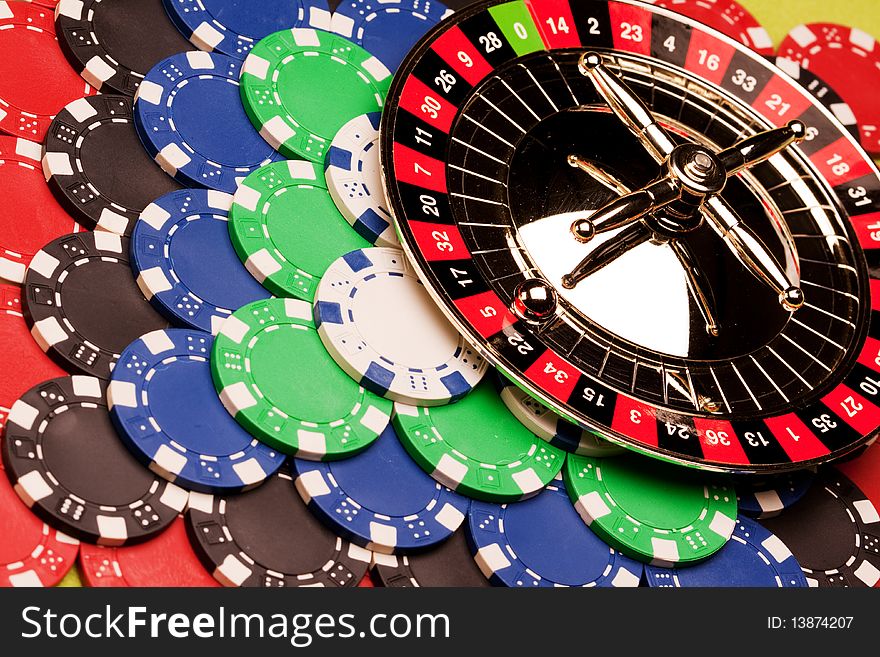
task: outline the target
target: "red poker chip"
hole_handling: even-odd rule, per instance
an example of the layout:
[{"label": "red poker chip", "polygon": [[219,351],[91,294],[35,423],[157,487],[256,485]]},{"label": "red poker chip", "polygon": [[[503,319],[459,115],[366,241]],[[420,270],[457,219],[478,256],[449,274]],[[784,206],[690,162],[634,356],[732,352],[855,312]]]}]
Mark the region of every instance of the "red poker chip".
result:
[{"label": "red poker chip", "polygon": [[42,146],[38,143],[21,138],[0,135],[0,187],[4,194],[3,201],[0,205],[0,278],[19,283],[23,282],[25,271],[34,255],[47,243],[58,237],[81,230],[77,224],[56,200],[46,184],[40,162]]},{"label": "red poker chip", "polygon": [[0,463],[0,587],[48,587],[57,585],[75,564],[79,545],[77,540],[53,529],[34,515],[26,505],[18,498]]},{"label": "red poker chip", "polygon": [[[75,562],[79,546],[77,540],[54,530],[35,516],[19,498],[6,476],[0,462],[0,540],[0,586],[53,586],[60,582]],[[43,381],[65,375],[64,371],[48,358],[32,337],[21,312],[21,289],[14,286],[0,284],[0,402],[0,429],[4,425],[11,407],[26,391]]]},{"label": "red poker chip", "polygon": [[181,516],[166,530],[153,539],[141,544],[114,548],[85,544],[81,546],[80,556],[81,574],[86,585],[92,587],[217,587],[221,586],[202,565],[195,554],[187,537],[184,522]]},{"label": "red poker chip", "polygon": [[804,68],[818,75],[834,88],[851,107],[859,123],[863,145],[868,152],[874,155],[880,155],[880,96],[875,91],[880,85],[880,44],[870,35],[858,29],[830,23],[814,23],[796,27],[790,31],[779,47],[779,55],[797,62]]},{"label": "red poker chip", "polygon": [[835,467],[856,484],[864,494],[876,507],[880,508],[880,445],[874,443],[869,447],[857,458],[846,462],[835,464]]},{"label": "red poker chip", "polygon": [[773,55],[773,41],[767,31],[751,13],[735,0],[646,0],[656,6],[669,9],[700,22],[725,34],[739,41],[762,55]]},{"label": "red poker chip", "polygon": [[32,336],[22,315],[21,300],[21,288],[9,285],[0,285],[0,374],[0,430],[4,426],[10,408],[23,394],[41,382],[66,375],[42,350]]},{"label": "red poker chip", "polygon": [[57,42],[52,9],[29,2],[0,2],[0,132],[42,142],[52,119],[67,104],[83,96],[97,93],[69,66]]}]

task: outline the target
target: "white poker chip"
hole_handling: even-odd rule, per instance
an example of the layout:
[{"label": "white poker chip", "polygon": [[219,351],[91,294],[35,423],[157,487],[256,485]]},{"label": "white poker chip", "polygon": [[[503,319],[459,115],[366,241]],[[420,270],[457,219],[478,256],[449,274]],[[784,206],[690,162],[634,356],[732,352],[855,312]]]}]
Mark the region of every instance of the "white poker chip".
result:
[{"label": "white poker chip", "polygon": [[552,445],[570,453],[585,456],[603,457],[624,453],[625,449],[609,442],[565,419],[541,402],[535,399],[504,377],[499,373],[497,377],[501,398],[508,410],[531,432]]},{"label": "white poker chip", "polygon": [[340,129],[333,140],[327,157],[325,175],[329,192],[340,212],[359,234],[370,243],[377,246],[399,248],[399,243],[382,185],[379,158],[379,125],[381,112],[359,115],[347,123]]},{"label": "white poker chip", "polygon": [[352,252],[336,260],[325,273],[317,289],[315,305],[315,318],[319,334],[326,348],[337,364],[365,388],[392,400],[418,406],[437,406],[457,401],[469,393],[485,375],[489,365],[451,325],[428,295],[402,251],[388,248],[369,248]]}]

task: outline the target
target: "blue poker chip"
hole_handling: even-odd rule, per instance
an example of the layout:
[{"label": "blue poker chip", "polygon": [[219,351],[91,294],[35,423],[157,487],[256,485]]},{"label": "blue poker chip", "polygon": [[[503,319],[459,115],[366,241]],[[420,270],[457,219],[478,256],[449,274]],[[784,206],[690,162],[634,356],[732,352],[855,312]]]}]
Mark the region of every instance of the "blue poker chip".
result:
[{"label": "blue poker chip", "polygon": [[242,180],[252,172],[266,164],[284,159],[257,132],[244,111],[239,90],[239,78],[243,61],[224,55],[197,51],[175,54],[153,67],[140,84],[134,103],[135,126],[145,148],[163,170],[183,184],[234,193]]},{"label": "blue poker chip", "polygon": [[523,588],[566,586],[585,587],[637,587],[640,583],[644,566],[609,547],[584,524],[571,503],[562,480],[558,477],[536,496],[521,502],[501,505],[472,500],[469,511],[466,538],[479,568],[494,585]]},{"label": "blue poker chip", "polygon": [[331,31],[350,39],[376,57],[392,72],[396,71],[407,54],[421,37],[444,18],[454,12],[443,4],[434,0],[344,0],[334,12],[331,23]]},{"label": "blue poker chip", "polygon": [[739,513],[754,518],[763,519],[775,517],[797,502],[808,492],[816,477],[816,472],[810,468],[770,477],[743,476],[737,479],[735,483]]},{"label": "blue poker chip", "polygon": [[166,194],[152,203],[142,212],[133,232],[131,246],[131,262],[140,290],[156,309],[177,324],[216,334],[224,320],[242,306],[271,296],[245,268],[233,249],[228,233],[228,215],[233,197],[223,192],[193,189]]},{"label": "blue poker chip", "polygon": [[800,565],[787,546],[776,536],[753,520],[739,515],[732,537],[722,549],[706,561],[686,567],[672,569],[646,565],[647,583],[652,587],[721,587],[803,588],[809,585]]},{"label": "blue poker chip", "polygon": [[244,61],[257,41],[279,30],[303,27],[310,27],[327,31],[330,29],[331,14],[327,0],[163,0],[166,11],[174,25],[200,50],[225,54]]},{"label": "blue poker chip", "polygon": [[313,512],[338,535],[372,551],[388,554],[410,552],[427,548],[449,538],[464,521],[469,503],[468,499],[437,483],[419,468],[403,448],[393,428],[389,426],[368,449],[351,458],[330,462],[316,462],[293,458],[291,468],[296,477],[297,490]]},{"label": "blue poker chip", "polygon": [[286,457],[253,438],[229,415],[218,398],[211,376],[209,360],[213,337],[208,333],[183,329],[169,329],[149,333],[136,340],[124,350],[113,371],[107,394],[111,417],[120,437],[136,457],[158,475],[189,490],[220,494],[244,491],[260,484],[279,469]]}]

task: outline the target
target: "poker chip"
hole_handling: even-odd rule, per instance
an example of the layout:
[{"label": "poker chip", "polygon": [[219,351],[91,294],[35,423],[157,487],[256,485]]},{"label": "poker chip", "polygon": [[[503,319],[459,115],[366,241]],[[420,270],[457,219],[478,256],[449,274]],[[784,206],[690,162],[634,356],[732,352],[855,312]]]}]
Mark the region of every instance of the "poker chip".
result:
[{"label": "poker chip", "polygon": [[835,463],[834,467],[841,472],[855,484],[875,506],[880,506],[880,477],[877,476],[880,471],[880,448],[874,443],[867,448],[859,458],[845,462]]},{"label": "poker chip", "polygon": [[872,587],[880,584],[880,516],[875,506],[854,483],[841,473],[829,467],[819,473],[813,485],[800,501],[778,516],[761,521],[761,525],[774,534],[789,547],[801,566],[811,587]]},{"label": "poker chip", "polygon": [[22,292],[20,288],[8,285],[0,285],[0,370],[3,374],[0,378],[0,430],[5,425],[6,417],[14,402],[32,387],[45,380],[64,376],[65,372],[46,356],[32,338],[22,314],[21,299]]},{"label": "poker chip", "polygon": [[61,48],[73,68],[91,85],[103,91],[111,91],[130,96],[136,92],[146,73],[158,62],[176,53],[187,50],[191,47],[170,21],[162,5],[162,0],[60,0],[56,10],[56,22]]},{"label": "poker chip", "polygon": [[79,99],[66,106],[51,123],[41,164],[48,186],[59,202],[87,229],[98,229],[129,236],[140,213],[154,198],[180,188],[179,184],[165,175],[145,153],[133,125],[131,99],[122,95],[102,95]]},{"label": "poker chip", "polygon": [[739,513],[754,518],[762,519],[776,516],[800,500],[810,488],[815,478],[815,470],[807,469],[770,477],[761,477],[753,476],[736,478],[735,484]]},{"label": "poker chip", "polygon": [[120,352],[136,338],[153,330],[166,328],[168,324],[149,304],[138,289],[129,266],[129,238],[106,232],[85,232],[61,237],[49,243],[34,256],[25,280],[23,311],[33,337],[44,351],[66,370],[108,379]]},{"label": "poker chip", "polygon": [[407,54],[423,35],[444,18],[453,12],[437,0],[344,0],[334,11],[330,30],[353,41],[375,56],[391,71],[396,71]]},{"label": "poker chip", "polygon": [[402,251],[388,248],[369,248],[350,252],[337,260],[327,270],[317,288],[315,304],[315,321],[324,346],[340,367],[367,389],[394,401],[423,406],[447,404],[465,397],[482,379],[489,365],[452,326],[431,300]]},{"label": "poker chip", "polygon": [[762,55],[773,55],[773,41],[768,32],[749,11],[736,0],[646,0],[651,4],[673,10],[719,31],[737,40]]},{"label": "poker chip", "polygon": [[778,54],[796,62],[822,79],[830,82],[852,109],[861,131],[861,143],[870,154],[880,154],[880,103],[876,94],[869,91],[880,86],[880,46],[872,36],[858,29],[830,23],[814,23],[794,27],[779,46]]},{"label": "poker chip", "polygon": [[852,109],[837,92],[816,74],[802,67],[798,63],[784,57],[776,57],[774,63],[791,77],[795,79],[826,107],[857,140],[861,140],[861,132],[855,115]]},{"label": "poker chip", "polygon": [[43,587],[54,586],[61,582],[74,565],[79,549],[79,541],[49,526],[34,515],[17,496],[4,473],[0,472],[0,537],[0,587]]},{"label": "poker chip", "polygon": [[42,148],[40,144],[21,138],[0,136],[0,187],[3,191],[4,200],[0,207],[0,278],[17,283],[23,282],[26,269],[32,258],[42,245],[58,236],[78,231],[79,227],[66,211],[61,207],[49,191],[43,178],[40,162]]},{"label": "poker chip", "polygon": [[79,561],[85,584],[90,587],[117,588],[124,587],[218,587],[219,583],[207,572],[193,551],[186,533],[185,523],[182,517],[178,517],[166,530],[145,543],[122,547],[106,547],[83,544],[80,549]]},{"label": "poker chip", "polygon": [[388,554],[425,549],[446,539],[454,533],[464,521],[468,506],[468,500],[434,481],[417,466],[402,447],[393,429],[390,425],[368,449],[351,458],[327,463],[318,463],[293,459],[291,469],[296,478],[296,488],[313,513],[337,534],[371,551]]},{"label": "poker chip", "polygon": [[388,555],[374,552],[372,570],[381,585],[389,588],[430,587],[476,588],[491,586],[489,580],[483,575],[472,556],[465,537],[465,529],[462,527],[449,538],[426,551],[408,555]]},{"label": "poker chip", "polygon": [[145,541],[168,527],[187,504],[187,492],[155,476],[134,459],[119,440],[111,422],[105,401],[106,383],[94,377],[72,376],[45,381],[27,392],[14,404],[7,421],[2,453],[6,471],[19,497],[44,521],[83,541],[112,546]]},{"label": "poker chip", "polygon": [[724,547],[735,529],[737,510],[736,498],[732,487],[728,487],[724,479],[710,478],[706,474],[633,455],[601,459],[569,455],[564,470],[568,493],[582,519],[600,538],[630,557],[658,566],[694,563],[706,559]]},{"label": "poker chip", "polygon": [[502,400],[507,408],[528,430],[549,443],[562,450],[579,455],[594,456],[608,456],[624,453],[625,449],[608,442],[568,421],[515,385],[499,373],[495,373],[494,379]]},{"label": "poker chip", "polygon": [[566,454],[536,437],[518,422],[506,409],[491,384],[484,382],[457,404],[433,408],[418,407],[395,403],[393,422],[403,446],[420,467],[443,485],[473,498],[494,502],[510,502],[534,496],[559,473]]},{"label": "poker chip", "polygon": [[241,78],[241,95],[245,110],[253,124],[268,143],[288,158],[303,158],[323,165],[327,149],[338,130],[351,119],[365,113],[381,111],[392,77],[388,68],[366,50],[346,39],[322,30],[295,28],[271,34],[257,44],[245,61]]},{"label": "poker chip", "polygon": [[332,460],[351,456],[365,449],[378,438],[388,425],[392,404],[359,386],[334,364],[323,347],[312,319],[311,307],[305,302],[293,299],[271,299],[250,304],[238,310],[224,322],[214,344],[211,356],[211,370],[214,384],[226,409],[249,433],[279,451],[310,460]]},{"label": "poker chip", "polygon": [[46,7],[24,2],[0,2],[0,132],[38,142],[43,141],[51,121],[60,109],[75,99],[87,95],[91,95],[96,92],[70,69],[57,41],[52,11]]},{"label": "poker chip", "polygon": [[236,192],[230,212],[229,232],[233,247],[247,269],[266,289],[279,296],[291,296],[312,302],[321,277],[334,260],[350,251],[368,246],[367,242],[352,231],[329,196],[324,176],[319,165],[299,160],[268,164],[247,177]]},{"label": "poker chip", "polygon": [[194,51],[175,54],[157,64],[146,75],[135,97],[135,124],[144,147],[164,171],[185,185],[214,189],[232,194],[247,175],[267,163],[283,159],[264,142],[253,128],[243,110],[238,90],[242,62],[226,55]]},{"label": "poker chip", "polygon": [[638,587],[645,566],[620,554],[604,543],[583,524],[571,504],[561,479],[556,479],[536,496],[524,502],[501,505],[477,501],[471,503],[466,527],[468,543],[480,570],[494,585],[519,588],[571,586],[582,587]]},{"label": "poker chip", "polygon": [[239,492],[259,485],[282,465],[285,456],[251,437],[229,415],[220,403],[213,386],[208,359],[214,338],[208,333],[183,329],[171,329],[146,334],[127,347],[120,357],[109,385],[107,399],[112,418],[120,437],[132,451],[136,458],[162,477],[187,489],[220,494]]},{"label": "poker chip", "polygon": [[709,588],[720,587],[803,588],[809,585],[796,559],[782,541],[753,520],[741,516],[737,518],[734,532],[727,544],[715,555],[706,561],[683,568],[661,568],[653,566],[646,566],[646,578],[649,586],[684,588],[694,587]]},{"label": "poker chip", "polygon": [[132,264],[140,290],[158,311],[177,324],[216,334],[221,324],[235,310],[251,302],[267,298],[269,294],[242,266],[229,240],[228,214],[233,197],[223,192],[194,189],[170,193],[157,199],[143,211],[133,231],[131,252]]},{"label": "poker chip", "polygon": [[229,587],[288,587],[311,586],[354,587],[359,584],[371,560],[371,553],[336,536],[315,518],[297,494],[289,473],[282,471],[272,477],[263,485],[244,494],[224,498],[193,493],[186,515],[186,528],[194,550],[204,566],[223,585]]},{"label": "poker chip", "polygon": [[254,44],[275,31],[295,27],[310,27],[326,30],[330,28],[331,14],[327,0],[213,0],[209,3],[202,0],[163,0],[165,8],[172,21],[190,42],[201,50],[221,53],[244,60],[254,46]]},{"label": "poker chip", "polygon": [[336,133],[327,156],[325,174],[328,190],[339,211],[358,233],[372,245],[400,248],[383,189],[379,159],[379,125],[381,114],[377,112],[358,116],[347,123]]}]

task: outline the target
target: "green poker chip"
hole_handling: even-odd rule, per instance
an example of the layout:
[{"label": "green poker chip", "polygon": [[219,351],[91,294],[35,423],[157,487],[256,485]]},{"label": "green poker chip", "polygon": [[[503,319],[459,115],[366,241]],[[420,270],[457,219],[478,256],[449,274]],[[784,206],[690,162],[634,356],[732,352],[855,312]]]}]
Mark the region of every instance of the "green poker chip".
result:
[{"label": "green poker chip", "polygon": [[393,423],[406,450],[419,466],[440,483],[458,492],[480,500],[503,503],[524,499],[539,493],[561,470],[565,457],[565,452],[545,442],[527,430],[507,409],[491,383],[485,381],[459,402],[446,406],[427,408],[398,403],[394,407]]},{"label": "green poker chip", "polygon": [[357,454],[372,444],[389,424],[392,403],[362,388],[338,367],[325,350],[314,326],[310,304],[296,299],[271,299],[248,304],[234,313],[223,323],[211,352],[211,371],[214,384],[227,411],[252,435],[279,451],[307,460],[334,460]]},{"label": "green poker chip", "polygon": [[659,566],[694,563],[706,559],[722,548],[730,538],[736,526],[737,502],[734,489],[726,480],[692,470],[633,455],[599,458],[569,455],[563,472],[569,495],[583,520],[604,541],[630,557]]},{"label": "green poker chip", "polygon": [[297,298],[312,302],[321,276],[335,260],[345,254],[371,245],[354,231],[339,211],[328,192],[322,167],[299,159],[265,165],[245,178],[235,194],[229,217],[230,238],[235,251],[250,273],[268,290],[277,296]]},{"label": "green poker chip", "polygon": [[247,57],[242,70],[240,91],[246,113],[263,138],[288,158],[303,158],[323,165],[327,151],[335,135],[343,125],[359,115],[382,110],[393,75],[383,64],[364,49],[343,37],[319,30],[297,28],[274,33],[260,41]]}]

